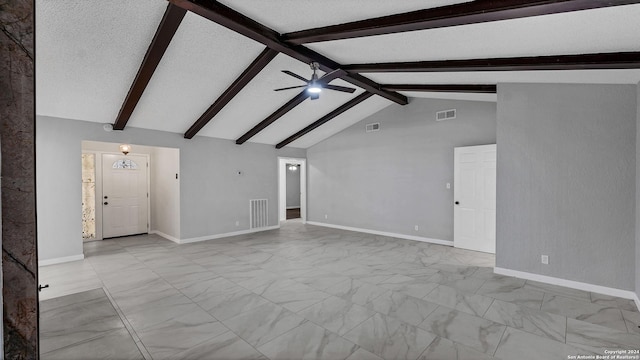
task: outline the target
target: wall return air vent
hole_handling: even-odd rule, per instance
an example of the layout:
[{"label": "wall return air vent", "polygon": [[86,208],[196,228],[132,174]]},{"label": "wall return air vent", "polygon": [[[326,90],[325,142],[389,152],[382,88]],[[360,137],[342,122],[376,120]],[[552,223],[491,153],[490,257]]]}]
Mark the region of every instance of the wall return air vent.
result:
[{"label": "wall return air vent", "polygon": [[366,124],[366,132],[370,132],[379,131],[380,129],[380,123],[372,123],[370,124]]},{"label": "wall return air vent", "polygon": [[436,121],[442,121],[446,120],[455,119],[456,117],[456,109],[449,109],[451,110],[446,110],[437,112],[436,115]]}]

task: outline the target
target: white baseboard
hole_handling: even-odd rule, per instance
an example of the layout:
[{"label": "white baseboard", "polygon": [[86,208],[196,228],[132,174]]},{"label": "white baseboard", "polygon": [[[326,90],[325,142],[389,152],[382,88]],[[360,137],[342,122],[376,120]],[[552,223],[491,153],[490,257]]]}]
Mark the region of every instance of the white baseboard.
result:
[{"label": "white baseboard", "polygon": [[638,294],[636,293],[634,293],[634,297],[633,300],[635,301],[636,307],[639,311],[640,309],[640,298]]},{"label": "white baseboard", "polygon": [[38,266],[45,266],[58,264],[75,261],[83,260],[84,258],[84,254],[78,254],[80,255],[75,255],[71,256],[56,258],[38,261]]},{"label": "white baseboard", "polygon": [[532,273],[519,271],[497,267],[494,268],[494,273],[501,275],[509,276],[551,284],[586,291],[634,300],[640,310],[640,300],[638,300],[638,296],[632,291],[613,288],[587,283],[570,280]]},{"label": "white baseboard", "polygon": [[148,233],[150,234],[156,234],[166,239],[174,242],[180,244],[180,239],[177,238],[169,235],[157,230],[153,230]]},{"label": "white baseboard", "polygon": [[366,233],[384,236],[399,238],[430,243],[449,246],[453,246],[453,241],[443,240],[403,234],[387,232],[375,230],[365,229],[346,226],[331,224],[323,223],[312,221],[307,221],[306,224],[326,227],[358,232]]},{"label": "white baseboard", "polygon": [[191,238],[184,239],[180,239],[179,242],[181,244],[191,243],[216,239],[240,235],[265,231],[272,230],[280,228],[280,225],[273,226],[259,228],[238,231],[220,234]]},{"label": "white baseboard", "polygon": [[299,209],[302,207],[298,205],[299,206],[287,206],[286,209]]}]

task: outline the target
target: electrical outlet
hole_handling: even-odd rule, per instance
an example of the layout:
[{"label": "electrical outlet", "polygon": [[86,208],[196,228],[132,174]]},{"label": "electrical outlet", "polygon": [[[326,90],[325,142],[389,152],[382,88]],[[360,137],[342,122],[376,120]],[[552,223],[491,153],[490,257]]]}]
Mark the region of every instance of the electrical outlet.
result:
[{"label": "electrical outlet", "polygon": [[237,222],[236,220],[235,225],[237,228],[240,224],[240,222],[238,221]]},{"label": "electrical outlet", "polygon": [[549,264],[549,256],[547,255],[541,255],[541,263],[546,265]]},{"label": "electrical outlet", "polygon": [[324,216],[325,219],[328,219],[328,215],[326,213]]},{"label": "electrical outlet", "polygon": [[451,184],[449,183],[450,182],[446,183],[446,189],[450,189],[451,188]]},{"label": "electrical outlet", "polygon": [[418,231],[419,230],[419,226],[417,225],[415,225],[414,228],[415,231]]}]

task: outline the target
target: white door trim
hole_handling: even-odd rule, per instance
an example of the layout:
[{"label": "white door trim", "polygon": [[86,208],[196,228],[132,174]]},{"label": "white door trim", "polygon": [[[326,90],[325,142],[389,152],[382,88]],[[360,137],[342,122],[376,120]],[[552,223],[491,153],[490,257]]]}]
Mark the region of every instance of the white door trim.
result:
[{"label": "white door trim", "polygon": [[286,221],[286,163],[300,165],[300,200],[301,218],[303,223],[306,223],[307,215],[307,191],[306,187],[307,183],[306,178],[306,159],[302,158],[298,158],[278,157],[278,217],[279,221]]}]

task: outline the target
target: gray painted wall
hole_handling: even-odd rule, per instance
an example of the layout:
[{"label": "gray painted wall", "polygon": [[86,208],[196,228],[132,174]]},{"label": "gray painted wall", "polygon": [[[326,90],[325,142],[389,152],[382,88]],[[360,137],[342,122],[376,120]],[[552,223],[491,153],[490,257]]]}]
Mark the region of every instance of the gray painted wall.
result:
[{"label": "gray painted wall", "polygon": [[[2,274],[3,276],[2,265],[2,257],[0,257],[0,304],[4,304],[3,299],[3,281]],[[4,326],[0,326],[0,345],[2,345],[2,351],[0,351],[0,360],[4,360],[4,339],[3,334]],[[2,220],[1,187],[0,188],[0,234],[2,234]],[[4,312],[4,305],[0,310],[0,314],[4,320],[3,310]],[[0,249],[2,245],[2,236],[0,236]],[[1,155],[0,157],[0,169],[1,167]]]},{"label": "gray painted wall", "polygon": [[300,168],[296,171],[290,171],[287,164],[286,175],[286,208],[295,207],[300,207],[300,197],[301,199],[300,190]]},{"label": "gray painted wall", "polygon": [[[269,225],[277,225],[277,156],[306,157],[305,149],[285,148],[277,151],[274,146],[250,143],[239,146],[232,141],[197,136],[191,140],[186,140],[179,134],[128,127],[125,131],[104,132],[102,124],[38,116],[36,126],[37,201],[39,245],[39,259],[44,260],[82,254],[81,223],[81,193],[80,180],[81,168],[80,157],[82,140],[88,140],[179,148],[181,169],[180,190],[181,197],[180,204],[181,212],[180,235],[181,239],[207,236],[249,229],[249,200],[253,198],[267,198],[269,202]],[[235,220],[240,221],[240,226],[235,226]],[[239,170],[243,175],[236,175]]]},{"label": "gray painted wall", "polygon": [[[453,147],[496,143],[496,103],[482,102],[442,100],[412,99],[411,104],[404,106],[392,105],[312,147],[307,150],[308,168],[308,220],[313,221],[373,230],[453,241]],[[440,122],[435,121],[435,112],[457,108],[457,119]],[[365,124],[374,122],[381,123],[381,131],[365,133]],[[452,189],[446,189],[446,182],[452,183]],[[419,225],[419,231],[414,230],[415,225]]]},{"label": "gray painted wall", "polygon": [[[497,138],[498,142],[497,185],[497,253],[496,266],[516,270],[627,290],[634,289],[635,193],[637,86],[627,85],[540,84],[500,84],[498,88],[498,109]],[[540,254],[549,254],[549,265],[541,265]]]},{"label": "gray painted wall", "polygon": [[180,238],[180,154],[178,149],[174,149],[162,147],[154,147],[151,160],[151,223],[151,230],[160,232],[175,238]]},{"label": "gray painted wall", "polygon": [[636,235],[635,233],[636,241],[636,252],[635,265],[636,269],[635,276],[635,289],[637,297],[640,299],[640,82],[637,87],[637,108],[636,137]]}]

